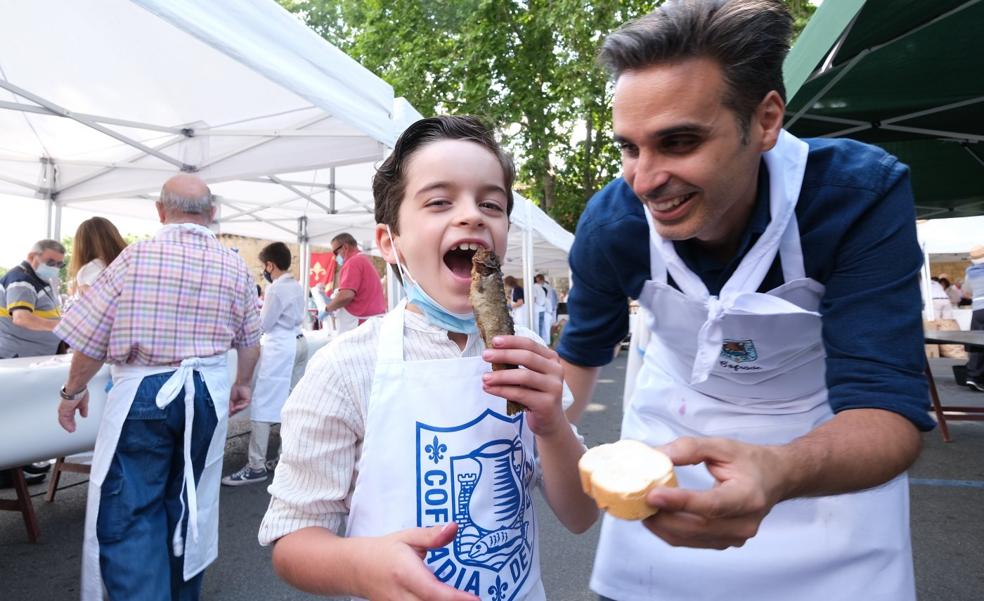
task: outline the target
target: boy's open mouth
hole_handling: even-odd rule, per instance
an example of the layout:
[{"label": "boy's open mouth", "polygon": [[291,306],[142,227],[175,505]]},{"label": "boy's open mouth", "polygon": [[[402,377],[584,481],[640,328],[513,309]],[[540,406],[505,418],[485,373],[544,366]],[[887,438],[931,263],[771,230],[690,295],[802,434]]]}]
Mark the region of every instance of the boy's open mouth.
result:
[{"label": "boy's open mouth", "polygon": [[472,258],[478,248],[485,248],[484,244],[473,242],[463,242],[446,252],[443,258],[444,263],[453,274],[460,278],[471,278]]}]

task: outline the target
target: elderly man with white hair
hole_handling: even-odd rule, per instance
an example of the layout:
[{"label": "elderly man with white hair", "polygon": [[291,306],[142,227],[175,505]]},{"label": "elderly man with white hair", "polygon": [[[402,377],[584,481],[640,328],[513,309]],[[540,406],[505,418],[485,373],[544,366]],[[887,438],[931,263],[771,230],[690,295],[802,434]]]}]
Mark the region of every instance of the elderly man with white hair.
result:
[{"label": "elderly man with white hair", "polygon": [[[72,306],[54,332],[75,350],[67,383],[62,387],[58,418],[65,430],[75,431],[76,411],[86,418],[88,410],[87,384],[105,362],[112,364],[112,384],[100,424],[90,478],[83,554],[82,601],[103,600],[103,586],[111,599],[199,599],[204,568],[217,557],[219,487],[228,416],[245,408],[251,400],[250,382],[259,353],[260,321],[255,299],[255,284],[240,256],[222,247],[208,227],[216,211],[209,188],[196,175],[180,174],[166,181],[156,206],[163,228],[151,239],[135,243],[124,250],[82,298]],[[236,382],[228,382],[225,353],[231,348],[238,349]]]}]

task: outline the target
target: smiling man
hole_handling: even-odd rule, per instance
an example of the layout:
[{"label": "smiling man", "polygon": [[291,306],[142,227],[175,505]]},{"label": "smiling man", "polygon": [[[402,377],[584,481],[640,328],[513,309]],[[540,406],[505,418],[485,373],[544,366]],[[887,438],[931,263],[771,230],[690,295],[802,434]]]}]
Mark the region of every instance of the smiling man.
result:
[{"label": "smiling man", "polygon": [[622,154],[623,175],[593,197],[580,221],[570,259],[573,283],[568,301],[570,321],[558,348],[577,402],[568,415],[575,420],[590,399],[598,374],[628,330],[628,298],[638,299],[646,318],[637,334],[649,340],[623,423],[622,437],[664,447],[677,466],[678,489],[654,489],[647,501],[660,512],[642,523],[605,518],[591,587],[605,598],[626,601],[729,598],[765,601],[847,599],[914,600],[906,470],[920,452],[919,430],[931,429],[924,378],[918,278],[922,258],[916,238],[913,201],[906,167],[880,149],[848,140],[800,140],[781,129],[786,104],[781,69],[790,44],[792,19],[779,0],[692,0],[672,1],[607,37],[600,58],[614,76],[613,129]]}]

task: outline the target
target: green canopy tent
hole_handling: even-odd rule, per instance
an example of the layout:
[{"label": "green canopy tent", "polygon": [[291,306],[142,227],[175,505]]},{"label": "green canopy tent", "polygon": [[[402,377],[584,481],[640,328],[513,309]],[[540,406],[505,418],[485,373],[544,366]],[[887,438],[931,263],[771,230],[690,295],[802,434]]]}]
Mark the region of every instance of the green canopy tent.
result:
[{"label": "green canopy tent", "polygon": [[881,146],[909,165],[919,218],[971,216],[984,213],[984,0],[826,0],[817,10],[790,53],[783,70],[789,99],[785,127],[799,137],[848,137]]}]

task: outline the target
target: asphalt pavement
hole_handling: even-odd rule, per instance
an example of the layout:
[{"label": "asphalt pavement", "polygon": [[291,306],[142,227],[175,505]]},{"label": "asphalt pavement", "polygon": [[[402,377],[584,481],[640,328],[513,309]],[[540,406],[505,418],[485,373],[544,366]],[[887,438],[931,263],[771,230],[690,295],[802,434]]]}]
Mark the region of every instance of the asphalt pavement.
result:
[{"label": "asphalt pavement", "polygon": [[[949,422],[953,443],[943,443],[938,430],[924,434],[924,452],[910,471],[912,539],[918,592],[922,601],[981,601],[984,597],[984,431],[984,422]],[[42,533],[38,544],[28,543],[20,514],[0,510],[0,601],[56,601],[77,599],[86,489],[84,477],[65,473],[54,504],[44,502],[44,484],[31,487]],[[264,485],[221,489],[220,557],[206,572],[203,598],[210,601],[315,599],[284,584],[275,576],[270,563],[270,548],[259,547],[255,536],[269,499]],[[577,537],[566,531],[540,499],[541,566],[548,599],[563,601],[597,601],[587,588],[599,526]],[[625,364],[624,354],[603,370],[595,398],[580,426],[589,446],[617,440],[620,425]],[[956,385],[950,370],[953,360],[931,360],[943,403],[984,406],[984,395]],[[248,421],[236,418],[231,425],[224,472],[234,472],[245,460]],[[14,497],[10,489],[0,490],[0,499]]]}]

